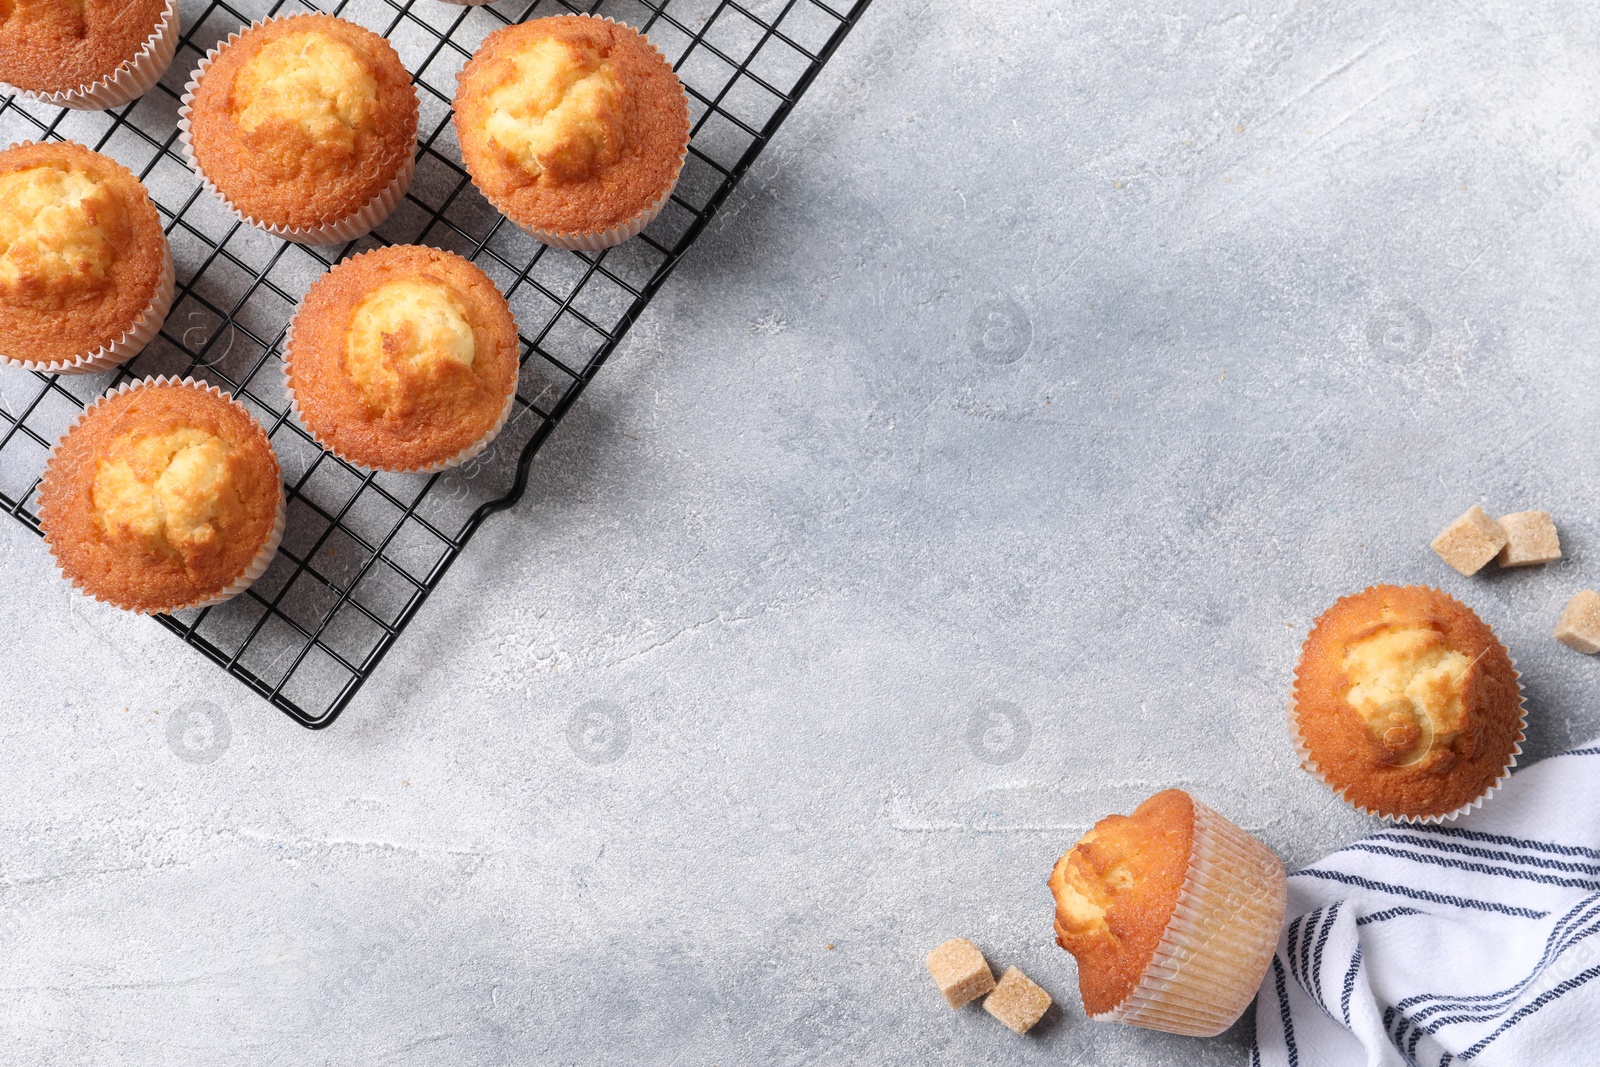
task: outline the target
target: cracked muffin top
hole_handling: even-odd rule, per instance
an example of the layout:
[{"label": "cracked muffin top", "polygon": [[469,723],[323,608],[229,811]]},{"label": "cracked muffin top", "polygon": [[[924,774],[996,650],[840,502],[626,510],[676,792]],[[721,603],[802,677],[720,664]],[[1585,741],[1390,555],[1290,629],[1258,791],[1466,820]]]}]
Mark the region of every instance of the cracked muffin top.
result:
[{"label": "cracked muffin top", "polygon": [[148,380],[96,403],[58,444],[48,463],[39,495],[39,516],[51,551],[67,580],[90,595],[131,611],[168,611],[221,593],[248,570],[272,535],[282,498],[280,467],[265,432],[238,404],[203,386],[162,380]]},{"label": "cracked muffin top", "polygon": [[320,444],[360,466],[386,470],[422,470],[450,460],[497,428],[516,387],[519,368],[517,327],[506,300],[483,270],[453,253],[420,246],[392,246],[347,259],[319,278],[309,291],[294,319],[285,366],[303,423]]},{"label": "cracked muffin top", "polygon": [[1303,647],[1295,675],[1293,720],[1312,770],[1352,804],[1382,815],[1423,817],[1447,814],[1481,797],[1505,771],[1522,736],[1520,691],[1516,672],[1506,648],[1470,608],[1441,591],[1429,587],[1380,585],[1341,599],[1318,618]]},{"label": "cracked muffin top", "polygon": [[390,185],[414,151],[419,105],[410,76],[392,46],[382,37],[341,18],[313,13],[269,20],[225,44],[197,80],[189,106],[190,144],[198,166],[235,209],[264,225],[305,229],[338,221],[360,211]]},{"label": "cracked muffin top", "polygon": [[552,233],[593,234],[623,225],[646,212],[671,190],[680,169],[689,137],[687,96],[667,60],[638,31],[606,19],[575,15],[546,17],[503,28],[490,35],[462,71],[453,107],[465,165],[484,196],[518,225]]}]

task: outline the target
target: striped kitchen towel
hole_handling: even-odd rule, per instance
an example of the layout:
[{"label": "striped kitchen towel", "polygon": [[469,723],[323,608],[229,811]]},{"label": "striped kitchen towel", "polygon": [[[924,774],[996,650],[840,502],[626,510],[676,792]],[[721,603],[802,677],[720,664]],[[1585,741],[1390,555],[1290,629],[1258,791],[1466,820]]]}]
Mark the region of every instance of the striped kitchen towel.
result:
[{"label": "striped kitchen towel", "polygon": [[1443,1067],[1464,1064],[1546,1067],[1600,1065],[1600,839],[1600,742],[1564,753],[1519,772],[1485,806],[1442,827],[1389,827],[1289,876],[1289,917],[1258,997],[1252,1067]]}]

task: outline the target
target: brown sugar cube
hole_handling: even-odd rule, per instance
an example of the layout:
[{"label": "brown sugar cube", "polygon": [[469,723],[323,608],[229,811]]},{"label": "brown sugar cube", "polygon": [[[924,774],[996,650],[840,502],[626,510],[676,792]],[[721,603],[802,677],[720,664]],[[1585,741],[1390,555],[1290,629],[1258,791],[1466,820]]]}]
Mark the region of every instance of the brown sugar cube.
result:
[{"label": "brown sugar cube", "polygon": [[1431,543],[1432,549],[1448,564],[1464,576],[1471,576],[1493,559],[1507,543],[1507,532],[1478,505],[1473,505],[1439,534]]},{"label": "brown sugar cube", "polygon": [[1014,966],[1006,969],[997,985],[984,1001],[983,1008],[1018,1034],[1024,1034],[1040,1020],[1052,1003],[1050,995]]},{"label": "brown sugar cube", "polygon": [[1554,632],[1556,639],[1574,650],[1587,654],[1600,653],[1600,594],[1592,590],[1583,590],[1572,597],[1562,612]]},{"label": "brown sugar cube", "polygon": [[942,943],[925,957],[928,968],[950,1008],[959,1008],[995,988],[995,981],[991,970],[981,951],[970,940],[955,938]]},{"label": "brown sugar cube", "polygon": [[1527,566],[1546,563],[1559,559],[1561,552],[1557,531],[1548,511],[1526,511],[1501,516],[1497,521],[1507,535],[1507,542],[1498,554],[1497,561],[1500,567]]}]

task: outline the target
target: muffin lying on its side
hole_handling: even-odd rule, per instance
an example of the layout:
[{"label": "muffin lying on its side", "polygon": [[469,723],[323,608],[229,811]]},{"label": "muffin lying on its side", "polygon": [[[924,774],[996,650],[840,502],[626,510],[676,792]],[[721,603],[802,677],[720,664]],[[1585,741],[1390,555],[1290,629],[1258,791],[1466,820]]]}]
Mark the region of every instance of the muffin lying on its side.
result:
[{"label": "muffin lying on its side", "polygon": [[1048,883],[1056,902],[1055,927],[1058,943],[1077,958],[1084,1009],[1092,1018],[1192,1036],[1213,1036],[1229,1027],[1252,1001],[1276,945],[1286,909],[1287,887],[1283,864],[1264,845],[1179,789],[1168,789],[1144,801],[1129,818],[1116,814],[1101,820],[1056,864]]}]

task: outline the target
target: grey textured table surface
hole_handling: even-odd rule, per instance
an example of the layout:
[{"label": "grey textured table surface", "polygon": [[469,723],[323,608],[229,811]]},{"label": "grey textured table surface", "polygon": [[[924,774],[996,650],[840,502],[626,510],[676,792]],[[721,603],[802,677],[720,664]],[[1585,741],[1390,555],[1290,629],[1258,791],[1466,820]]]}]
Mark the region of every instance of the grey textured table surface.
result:
[{"label": "grey textured table surface", "polygon": [[[1297,768],[1281,720],[1293,659],[1311,619],[1337,596],[1376,581],[1432,582],[1469,601],[1507,640],[1525,673],[1532,759],[1600,733],[1595,662],[1557,646],[1549,632],[1567,596],[1600,580],[1597,480],[1596,103],[1600,98],[1600,13],[1577,4],[1242,4],[1189,14],[1040,0],[986,6],[879,0],[774,146],[537,462],[527,499],[487,525],[351,709],[325,734],[306,733],[157,627],[74,597],[21,527],[0,528],[5,660],[0,706],[0,1062],[23,1064],[971,1063],[1242,1064],[1246,1028],[1205,1043],[1091,1023],[1081,1015],[1072,960],[1053,946],[1046,873],[1088,823],[1167,784],[1188,787],[1299,865],[1368,828]],[[957,934],[1040,980],[1062,1005],[1033,1036],[1018,1039],[975,1008],[949,1013],[927,980],[922,953]],[[1475,500],[1494,512],[1547,507],[1559,522],[1567,558],[1542,570],[1460,579],[1426,549],[1434,531]],[[168,723],[201,700],[219,706],[229,728],[198,764]]]}]

